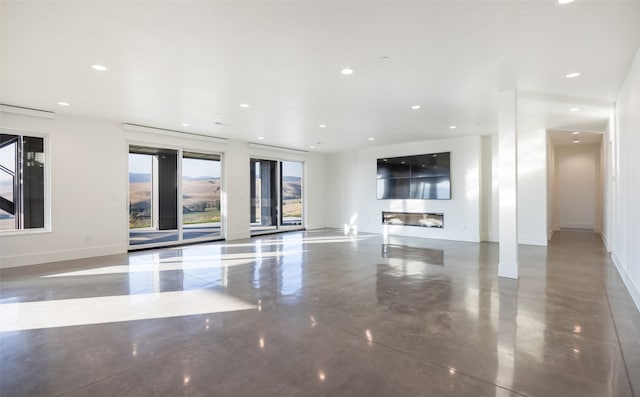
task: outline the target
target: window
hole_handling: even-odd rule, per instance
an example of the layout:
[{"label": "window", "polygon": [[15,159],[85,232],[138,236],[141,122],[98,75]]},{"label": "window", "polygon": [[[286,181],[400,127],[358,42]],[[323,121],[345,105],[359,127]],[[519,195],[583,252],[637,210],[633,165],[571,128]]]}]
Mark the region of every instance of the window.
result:
[{"label": "window", "polygon": [[156,247],[175,244],[184,241],[209,241],[221,238],[221,163],[219,155],[185,151],[173,149],[129,145],[129,244],[131,248]]},{"label": "window", "polygon": [[281,164],[281,194],[282,198],[281,207],[281,225],[302,225],[302,174],[303,168],[301,162],[282,161]]},{"label": "window", "polygon": [[45,228],[45,139],[41,137],[7,134],[2,133],[0,137],[0,231],[9,231],[35,229]]},{"label": "window", "polygon": [[252,235],[288,230],[298,230],[303,228],[303,193],[302,188],[303,162],[256,159],[250,159],[250,183],[251,205],[250,211],[251,231]]},{"label": "window", "polygon": [[219,155],[215,155],[192,152],[183,152],[182,167],[182,177],[183,239],[192,239],[215,238],[220,236],[221,232],[221,164]]}]

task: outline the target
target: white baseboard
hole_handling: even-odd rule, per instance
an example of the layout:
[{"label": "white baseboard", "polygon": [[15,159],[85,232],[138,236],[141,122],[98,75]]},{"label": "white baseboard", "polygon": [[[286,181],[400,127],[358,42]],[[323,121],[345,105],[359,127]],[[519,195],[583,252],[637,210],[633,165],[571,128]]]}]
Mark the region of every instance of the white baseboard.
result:
[{"label": "white baseboard", "polygon": [[117,245],[111,245],[85,248],[43,252],[4,257],[0,258],[1,268],[9,268],[33,265],[44,263],[78,259],[125,253],[127,252],[127,246],[119,244]]},{"label": "white baseboard", "polygon": [[523,235],[519,235],[518,238],[518,244],[529,245],[543,246],[547,246],[548,242],[546,236],[541,236]]},{"label": "white baseboard", "polygon": [[640,312],[640,288],[636,285],[631,277],[628,273],[619,259],[614,253],[611,254],[612,260],[616,267],[634,303]]},{"label": "white baseboard", "polygon": [[595,227],[596,226],[592,223],[582,223],[562,222],[564,223],[560,223],[560,228],[579,229],[592,229],[592,231]]}]

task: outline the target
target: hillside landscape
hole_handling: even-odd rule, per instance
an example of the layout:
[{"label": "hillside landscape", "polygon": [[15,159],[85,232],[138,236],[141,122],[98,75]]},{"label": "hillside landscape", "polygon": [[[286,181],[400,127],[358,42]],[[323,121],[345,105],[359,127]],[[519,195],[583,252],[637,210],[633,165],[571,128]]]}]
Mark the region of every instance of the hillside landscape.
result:
[{"label": "hillside landscape", "polygon": [[[188,224],[220,222],[220,204],[221,182],[219,178],[203,177],[199,178],[184,178],[182,184],[183,223]],[[142,228],[151,227],[152,189],[151,174],[129,173],[130,228]],[[284,177],[282,182],[283,216],[285,222],[292,222],[299,221],[302,213],[301,186],[301,179],[296,177]]]}]

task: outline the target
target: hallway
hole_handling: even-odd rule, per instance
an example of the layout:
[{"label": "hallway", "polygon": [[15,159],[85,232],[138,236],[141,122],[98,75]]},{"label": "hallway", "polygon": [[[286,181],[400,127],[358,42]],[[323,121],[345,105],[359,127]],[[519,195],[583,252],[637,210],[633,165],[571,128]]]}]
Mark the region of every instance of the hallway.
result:
[{"label": "hallway", "polygon": [[472,243],[367,234],[349,235],[332,228],[205,244],[1,270],[0,275],[0,396],[68,395],[72,396],[209,395],[232,396],[347,396],[635,396],[640,396],[640,316],[597,235],[582,230],[560,230],[547,247],[520,246],[520,280],[497,278],[498,245],[491,243]]}]

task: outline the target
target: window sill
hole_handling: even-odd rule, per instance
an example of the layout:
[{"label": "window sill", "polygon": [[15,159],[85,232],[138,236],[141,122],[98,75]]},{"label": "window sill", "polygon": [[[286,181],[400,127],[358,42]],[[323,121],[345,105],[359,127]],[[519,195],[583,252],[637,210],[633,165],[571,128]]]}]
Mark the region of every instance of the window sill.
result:
[{"label": "window sill", "polygon": [[52,231],[48,228],[39,228],[37,229],[30,229],[16,230],[0,231],[0,237],[10,236],[23,235],[42,234],[49,233]]}]

